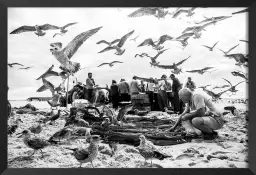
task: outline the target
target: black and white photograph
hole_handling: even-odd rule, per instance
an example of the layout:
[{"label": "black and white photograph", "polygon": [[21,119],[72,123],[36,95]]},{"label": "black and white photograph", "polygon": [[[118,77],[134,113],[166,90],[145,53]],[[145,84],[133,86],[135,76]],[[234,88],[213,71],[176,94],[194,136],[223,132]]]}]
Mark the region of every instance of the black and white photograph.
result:
[{"label": "black and white photograph", "polygon": [[68,7],[29,7],[8,7],[8,44],[7,72],[8,82],[8,137],[7,150],[8,168],[245,168],[249,168],[248,127],[249,123],[248,112],[248,88],[249,84],[248,73],[249,58],[248,7]]}]

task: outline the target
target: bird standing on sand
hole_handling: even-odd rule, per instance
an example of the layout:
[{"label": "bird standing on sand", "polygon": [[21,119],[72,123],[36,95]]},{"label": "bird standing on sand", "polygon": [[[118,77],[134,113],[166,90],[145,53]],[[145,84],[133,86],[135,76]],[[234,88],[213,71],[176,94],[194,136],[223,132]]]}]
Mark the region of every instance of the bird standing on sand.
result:
[{"label": "bird standing on sand", "polygon": [[60,30],[61,33],[56,33],[53,35],[53,39],[56,35],[61,35],[62,36],[69,30],[65,30],[66,28],[72,25],[77,24],[77,22],[73,22],[75,23],[69,23],[62,27],[60,27],[61,32]]},{"label": "bird standing on sand", "polygon": [[50,50],[56,59],[60,62],[62,67],[66,70],[70,72],[72,74],[76,73],[80,68],[80,63],[75,62],[71,62],[70,60],[74,54],[75,54],[78,49],[86,40],[99,31],[102,27],[97,27],[99,28],[92,29],[88,31],[81,33],[78,35],[64,48],[62,50],[55,46],[56,45],[50,44],[51,48],[52,47]]},{"label": "bird standing on sand", "polygon": [[52,142],[36,137],[31,137],[31,132],[28,130],[24,130],[23,132],[19,134],[20,136],[18,137],[23,137],[23,141],[26,146],[33,149],[35,151],[28,157],[31,157],[36,151],[40,150],[41,152],[42,158],[43,156],[43,154],[42,149],[52,144],[52,143],[56,143],[57,142]]},{"label": "bird standing on sand", "polygon": [[238,46],[240,45],[238,43],[237,45],[231,48],[227,51],[224,51],[220,49],[219,50],[223,52],[225,57],[227,54]]},{"label": "bird standing on sand", "polygon": [[201,46],[205,47],[209,49],[209,51],[213,51],[213,49],[219,41],[215,43],[212,47],[204,45]]},{"label": "bird standing on sand", "polygon": [[51,118],[49,118],[48,122],[49,120],[51,125],[52,123],[53,121],[55,125],[55,120],[56,122],[57,118],[58,120],[61,114],[61,110],[58,110],[58,112],[55,116],[54,114]]},{"label": "bird standing on sand", "polygon": [[104,65],[109,65],[111,68],[114,64],[115,63],[124,63],[120,61],[113,61],[109,63],[103,63],[98,66],[99,67],[103,66]]},{"label": "bird standing on sand", "polygon": [[37,134],[41,133],[41,132],[43,129],[42,125],[43,121],[41,119],[40,121],[39,119],[38,124],[32,126],[28,129],[32,132],[30,133]]},{"label": "bird standing on sand", "polygon": [[102,53],[113,49],[117,49],[116,50],[115,54],[118,55],[122,55],[125,51],[125,49],[122,50],[121,48],[129,37],[134,33],[134,30],[125,35],[121,38],[117,45],[111,46],[108,47],[97,53]]},{"label": "bird standing on sand", "polygon": [[23,121],[19,118],[16,119],[16,121],[15,119],[11,125],[8,125],[7,132],[7,134],[11,136],[14,132],[15,134],[15,132],[19,126],[19,123],[22,122],[23,124]]},{"label": "bird standing on sand", "polygon": [[75,127],[72,131],[70,139],[71,140],[84,138],[82,139],[86,138],[84,137],[89,138],[91,135],[91,133],[90,133],[92,129],[93,128],[79,127]]},{"label": "bird standing on sand", "polygon": [[70,144],[71,133],[72,135],[72,129],[68,128],[69,127],[65,127],[61,129],[52,135],[49,139],[49,141],[55,141],[53,140],[58,139],[59,142],[61,139],[67,139],[69,142]]},{"label": "bird standing on sand", "polygon": [[24,32],[28,32],[35,31],[37,32],[33,32],[39,37],[39,36],[43,36],[47,33],[42,31],[45,30],[56,30],[60,28],[57,26],[52,25],[48,24],[43,24],[45,25],[37,26],[39,25],[31,26],[22,26],[16,29],[9,34],[18,34]]},{"label": "bird standing on sand", "polygon": [[159,158],[157,159],[162,160],[169,157],[173,157],[162,153],[155,148],[154,144],[146,139],[144,135],[140,135],[139,137],[140,141],[140,145],[137,147],[140,153],[145,159],[145,165],[147,159],[151,159],[151,167],[152,165],[152,158]]},{"label": "bird standing on sand", "polygon": [[13,66],[14,65],[25,66],[19,63],[8,63],[8,66],[12,68]]},{"label": "bird standing on sand", "polygon": [[96,135],[92,135],[90,138],[90,143],[89,147],[85,148],[73,148],[75,149],[69,148],[64,148],[73,151],[73,154],[76,159],[80,164],[80,168],[81,168],[83,163],[88,163],[89,161],[94,169],[93,162],[97,157],[99,153],[98,148],[99,143],[103,142],[102,141],[100,137],[101,136]]},{"label": "bird standing on sand", "polygon": [[136,17],[147,16],[152,15],[159,19],[162,18],[164,18],[168,13],[168,11],[164,11],[164,8],[158,7],[144,7],[142,8],[141,8],[128,15],[128,17]]}]

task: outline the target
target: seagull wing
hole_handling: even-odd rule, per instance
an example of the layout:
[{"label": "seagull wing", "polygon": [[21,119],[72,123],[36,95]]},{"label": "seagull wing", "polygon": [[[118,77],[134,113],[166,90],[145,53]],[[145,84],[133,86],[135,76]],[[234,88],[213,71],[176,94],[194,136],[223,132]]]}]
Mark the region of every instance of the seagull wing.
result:
[{"label": "seagull wing", "polygon": [[108,47],[99,52],[97,53],[102,53],[116,48],[113,47]]},{"label": "seagull wing", "polygon": [[158,45],[162,44],[167,40],[174,38],[168,35],[164,35],[160,37],[158,41],[159,41],[158,44]]},{"label": "seagull wing", "polygon": [[249,43],[249,41],[245,40],[238,40],[244,42]]},{"label": "seagull wing", "polygon": [[213,68],[215,67],[206,67],[201,70],[208,70]]},{"label": "seagull wing", "polygon": [[212,22],[210,22],[203,25],[198,29],[198,32],[202,31],[202,30],[208,26],[213,24],[217,22],[214,21]]},{"label": "seagull wing", "polygon": [[32,138],[28,140],[27,144],[31,147],[35,149],[40,149],[45,147],[51,144],[45,140],[44,140],[40,138]]},{"label": "seagull wing", "polygon": [[52,70],[54,66],[53,64],[47,71],[38,78],[35,80],[38,80],[44,76],[45,76],[45,74]]},{"label": "seagull wing", "polygon": [[150,38],[149,38],[144,41],[139,45],[138,46],[138,47],[148,45],[155,46],[155,45],[152,39]]},{"label": "seagull wing", "polygon": [[172,65],[157,65],[155,66],[163,69],[174,69],[174,66]]},{"label": "seagull wing", "polygon": [[121,48],[129,37],[134,33],[134,30],[130,32],[122,37],[119,42],[117,46]]},{"label": "seagull wing", "polygon": [[102,40],[98,42],[95,44],[99,44],[104,43],[109,45],[110,43],[104,40]]},{"label": "seagull wing", "polygon": [[178,66],[182,64],[184,62],[189,58],[192,56],[189,56],[189,57],[177,63],[176,66]]},{"label": "seagull wing", "polygon": [[82,160],[80,161],[87,159],[88,158],[90,154],[88,149],[86,148],[81,148],[83,149],[79,149],[74,152],[74,157],[78,160]]},{"label": "seagull wing", "polygon": [[230,81],[226,80],[228,79],[222,78],[223,79],[229,83],[232,88],[232,83],[231,85]]},{"label": "seagull wing", "polygon": [[120,39],[117,39],[113,41],[110,43],[113,44],[120,41]]},{"label": "seagull wing", "polygon": [[194,35],[194,33],[187,33],[183,34],[180,36],[176,38],[176,40],[185,39],[185,38],[190,37]]},{"label": "seagull wing", "polygon": [[76,36],[66,47],[62,50],[66,56],[70,59],[71,59],[71,58],[75,53],[78,49],[83,43],[85,41],[100,30],[103,27],[97,27],[99,28],[92,29],[82,33]]},{"label": "seagull wing", "polygon": [[61,35],[61,33],[55,33],[53,36],[53,38],[58,35]]},{"label": "seagull wing", "polygon": [[53,25],[48,24],[44,24],[44,25],[39,26],[39,29],[44,30],[53,30],[60,29],[60,27]]},{"label": "seagull wing", "polygon": [[104,65],[109,65],[109,63],[103,63],[98,66],[99,67],[100,67]]},{"label": "seagull wing", "polygon": [[25,66],[19,63],[12,63],[12,65],[16,65]]},{"label": "seagull wing", "polygon": [[193,70],[189,71],[185,71],[187,72],[194,73],[200,71],[198,70]]},{"label": "seagull wing", "polygon": [[185,13],[189,11],[187,10],[181,9],[179,10],[175,13],[174,14],[172,18],[175,18],[182,13]]},{"label": "seagull wing", "polygon": [[145,7],[147,8],[141,8],[135,11],[129,15],[127,16],[130,17],[138,17],[152,15],[156,14],[156,12],[158,8],[149,8]]},{"label": "seagull wing", "polygon": [[23,32],[27,32],[36,31],[35,27],[33,26],[22,26],[12,31],[10,34],[18,34]]},{"label": "seagull wing", "polygon": [[214,48],[217,44],[219,41],[215,43],[212,48]]},{"label": "seagull wing", "polygon": [[249,10],[247,7],[246,9],[232,13],[232,15],[242,13],[250,11]]},{"label": "seagull wing", "polygon": [[246,81],[242,81],[238,83],[233,87],[235,87],[240,84]]},{"label": "seagull wing", "polygon": [[38,92],[42,92],[48,89],[47,88],[45,85],[41,86],[37,91]]},{"label": "seagull wing", "polygon": [[111,64],[116,63],[124,63],[119,61],[114,61],[112,62],[111,63]]},{"label": "seagull wing", "polygon": [[201,45],[203,46],[210,49],[211,47],[205,45]]},{"label": "seagull wing", "polygon": [[194,27],[188,27],[181,33],[183,34],[188,31],[190,31],[194,29]]},{"label": "seagull wing", "polygon": [[63,25],[63,29],[64,29],[72,25],[77,24],[77,22],[73,22],[75,23],[69,23],[64,26]]},{"label": "seagull wing", "polygon": [[229,49],[227,52],[228,53],[232,50],[236,48],[236,47],[240,45],[238,43],[237,45]]}]

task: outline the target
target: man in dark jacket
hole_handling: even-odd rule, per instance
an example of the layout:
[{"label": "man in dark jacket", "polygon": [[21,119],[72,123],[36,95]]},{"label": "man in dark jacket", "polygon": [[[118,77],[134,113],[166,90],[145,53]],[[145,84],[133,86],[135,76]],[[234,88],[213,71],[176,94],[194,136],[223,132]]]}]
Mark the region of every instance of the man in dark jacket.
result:
[{"label": "man in dark jacket", "polygon": [[114,80],[112,80],[112,84],[110,88],[111,99],[112,103],[114,109],[116,110],[118,109],[119,99],[118,87],[116,81]]},{"label": "man in dark jacket", "polygon": [[173,96],[172,103],[174,107],[174,112],[181,113],[181,109],[182,111],[180,104],[181,106],[180,102],[179,95],[178,93],[181,88],[181,86],[180,81],[176,78],[174,74],[171,74],[170,77],[172,80],[173,81],[172,86],[172,94]]}]

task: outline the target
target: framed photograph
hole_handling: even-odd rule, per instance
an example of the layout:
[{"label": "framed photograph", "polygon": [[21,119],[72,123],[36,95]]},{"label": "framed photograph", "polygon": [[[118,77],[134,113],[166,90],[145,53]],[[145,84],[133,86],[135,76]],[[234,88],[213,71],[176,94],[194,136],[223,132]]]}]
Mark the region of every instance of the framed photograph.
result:
[{"label": "framed photograph", "polygon": [[255,52],[253,48],[254,38],[255,5],[251,3],[237,4],[233,1],[228,4],[199,2],[191,4],[183,2],[140,2],[98,1],[90,2],[68,1],[50,1],[6,1],[0,3],[0,19],[2,24],[0,34],[2,50],[2,85],[3,98],[7,98],[8,104],[3,99],[1,123],[1,170],[2,174],[39,173],[59,174],[66,173],[131,173],[141,174],[141,168],[145,173],[198,174],[221,174],[234,173],[253,174],[255,171],[253,126],[255,122],[253,104],[253,69],[249,69],[249,61],[252,68]]}]

